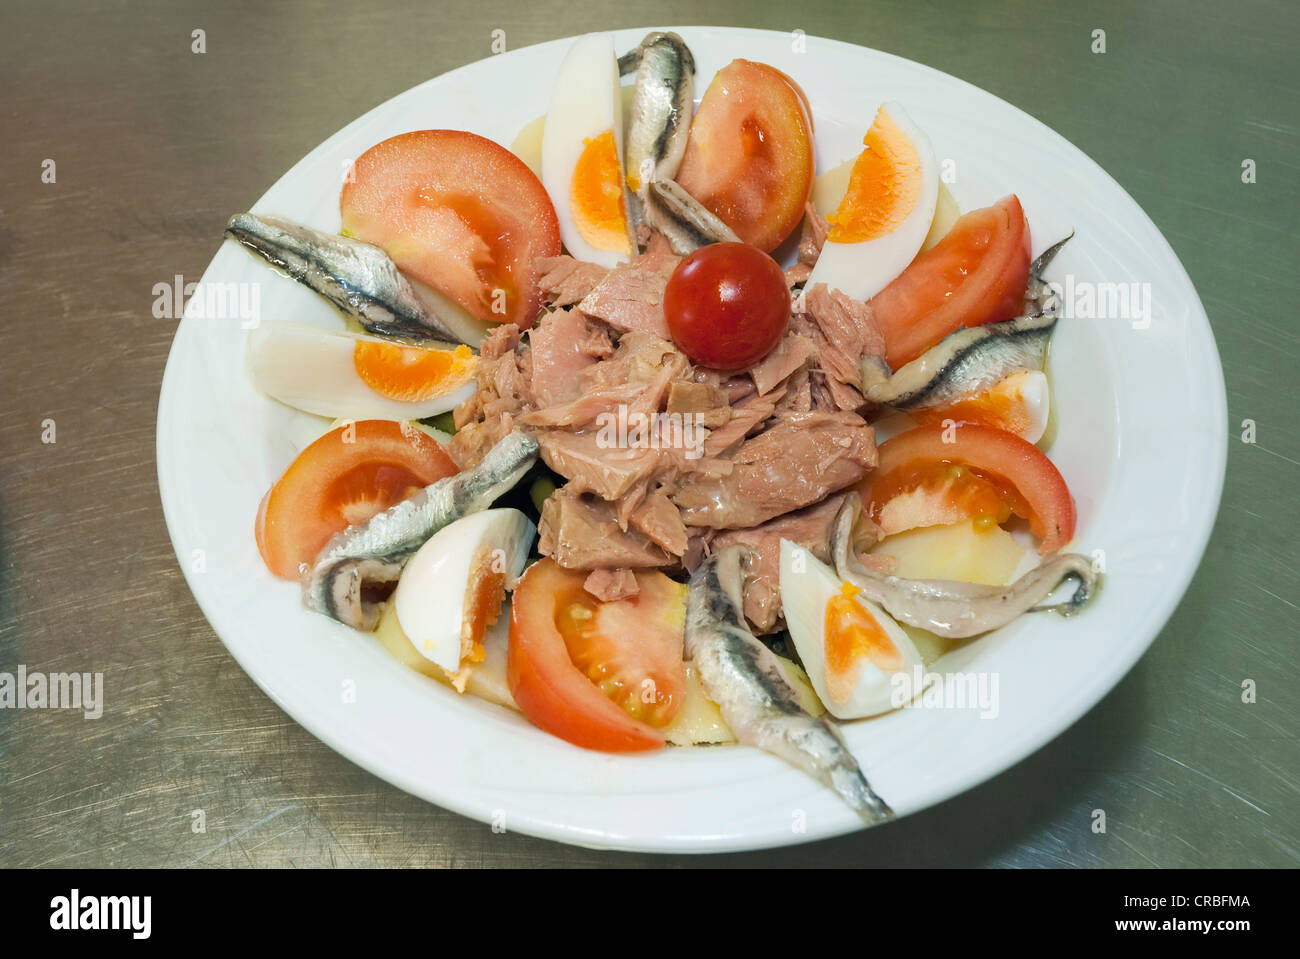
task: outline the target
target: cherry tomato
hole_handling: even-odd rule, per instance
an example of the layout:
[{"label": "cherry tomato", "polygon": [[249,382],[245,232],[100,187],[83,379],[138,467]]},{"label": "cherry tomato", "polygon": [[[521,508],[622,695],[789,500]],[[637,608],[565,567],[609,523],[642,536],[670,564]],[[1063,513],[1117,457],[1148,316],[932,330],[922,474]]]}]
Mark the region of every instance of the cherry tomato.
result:
[{"label": "cherry tomato", "polygon": [[790,315],[790,293],[782,270],[772,258],[756,248],[743,243],[729,242],[705,246],[685,257],[669,279],[664,296],[665,315],[674,341],[696,364],[719,369],[733,369],[747,366],[762,358],[780,341]]},{"label": "cherry tomato", "polygon": [[458,472],[453,460],[434,439],[422,431],[390,421],[368,420],[332,430],[304,449],[265,496],[259,508],[255,526],[256,541],[268,569],[279,578],[298,579],[301,565],[313,561],[331,537],[351,524],[362,523],[433,482]]},{"label": "cherry tomato", "polygon": [[1012,194],[989,207],[962,215],[938,244],[917,256],[909,267],[870,301],[874,316],[886,340],[888,365],[895,369],[916,358],[956,329],[1004,320],[1018,315],[1027,283],[1030,259],[1030,231],[1018,198]]}]

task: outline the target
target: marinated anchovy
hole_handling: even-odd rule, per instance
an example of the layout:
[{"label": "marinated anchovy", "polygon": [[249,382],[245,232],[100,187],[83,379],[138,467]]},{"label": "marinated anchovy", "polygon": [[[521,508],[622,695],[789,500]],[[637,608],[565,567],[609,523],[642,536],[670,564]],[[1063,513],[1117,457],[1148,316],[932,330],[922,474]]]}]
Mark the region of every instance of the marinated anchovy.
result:
[{"label": "marinated anchovy", "polygon": [[656,226],[657,210],[650,193],[650,183],[655,180],[670,180],[675,177],[685,151],[693,107],[694,60],[684,41],[674,33],[653,32],[647,35],[631,56],[635,56],[635,81],[625,148],[625,159],[628,185],[636,196],[641,217],[650,226]]},{"label": "marinated anchovy", "polygon": [[1042,369],[1048,344],[1057,321],[1056,315],[1042,314],[956,330],[916,359],[904,365],[882,382],[873,383],[865,392],[868,401],[900,410],[913,410],[945,405],[966,395],[987,389],[1017,371]]},{"label": "marinated anchovy", "polygon": [[684,654],[693,663],[710,698],[718,704],[726,722],[741,743],[769,751],[832,789],[871,825],[893,817],[892,809],[874,792],[834,724],[809,714],[799,702],[798,695],[785,677],[778,658],[749,632],[742,609],[742,565],[748,549],[740,545],[726,547],[704,561],[691,577],[688,588]]},{"label": "marinated anchovy", "polygon": [[517,429],[498,442],[477,466],[431,484],[412,497],[360,524],[348,527],[331,539],[304,578],[304,601],[308,607],[359,630],[374,630],[378,620],[378,605],[367,598],[366,588],[396,582],[407,560],[439,529],[466,515],[482,510],[518,483],[537,459],[538,443],[531,435]]},{"label": "marinated anchovy", "polygon": [[[1006,587],[941,580],[909,580],[883,574],[862,566],[852,546],[854,528],[861,508],[859,497],[849,496],[839,511],[831,537],[831,555],[838,576],[859,588],[863,597],[883,607],[895,619],[949,638],[967,638],[998,628],[1031,611],[1051,611],[1067,617],[1082,609],[1095,594],[1100,580],[1090,557],[1068,552],[1053,556]],[[1067,580],[1077,582],[1071,597],[1062,603],[1045,606],[1038,605]]]},{"label": "marinated anchovy", "polygon": [[667,237],[675,252],[683,256],[707,244],[719,242],[739,242],[739,237],[723,221],[701,204],[674,180],[655,180],[650,185],[652,202],[663,215],[655,220],[654,226]]},{"label": "marinated anchovy", "polygon": [[281,271],[321,295],[345,313],[356,318],[369,333],[418,341],[463,342],[463,338],[435,313],[380,247],[306,227],[283,219],[244,213],[231,217],[225,233]]},{"label": "marinated anchovy", "polygon": [[1059,315],[1059,301],[1041,274],[1073,233],[1047,249],[1031,265],[1024,315],[1010,320],[956,330],[926,352],[890,374],[875,357],[865,357],[861,365],[865,396],[871,402],[905,411],[941,406],[986,389],[1015,372],[1042,370],[1049,341]]}]

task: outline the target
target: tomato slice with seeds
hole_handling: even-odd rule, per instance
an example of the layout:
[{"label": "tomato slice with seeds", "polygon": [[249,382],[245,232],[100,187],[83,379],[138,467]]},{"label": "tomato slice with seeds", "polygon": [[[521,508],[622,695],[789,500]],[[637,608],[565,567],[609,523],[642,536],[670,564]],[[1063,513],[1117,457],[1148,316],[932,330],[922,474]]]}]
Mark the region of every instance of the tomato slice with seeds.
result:
[{"label": "tomato slice with seeds", "polygon": [[385,420],[366,420],[333,429],[304,449],[263,498],[256,518],[255,535],[259,550],[269,570],[281,579],[298,580],[304,564],[310,564],[333,536],[350,525],[362,523],[436,481],[457,472],[455,464],[435,439],[416,428]]},{"label": "tomato slice with seeds", "polygon": [[963,424],[950,429],[922,426],[895,436],[880,446],[878,466],[858,487],[866,514],[878,521],[885,518],[889,533],[924,525],[943,525],[967,518],[1002,523],[1014,514],[1028,520],[1031,532],[1040,539],[1039,554],[1056,552],[1073,539],[1077,515],[1068,487],[1056,466],[1036,447],[1013,433],[983,425]]},{"label": "tomato slice with seeds", "polygon": [[660,748],[665,740],[659,730],[673,719],[685,698],[686,676],[682,655],[685,607],[685,588],[658,571],[637,572],[638,595],[613,602],[600,602],[584,590],[587,571],[567,570],[545,557],[528,568],[513,595],[508,655],[508,679],[513,698],[527,717],[541,729],[584,748],[613,752],[645,751]]}]

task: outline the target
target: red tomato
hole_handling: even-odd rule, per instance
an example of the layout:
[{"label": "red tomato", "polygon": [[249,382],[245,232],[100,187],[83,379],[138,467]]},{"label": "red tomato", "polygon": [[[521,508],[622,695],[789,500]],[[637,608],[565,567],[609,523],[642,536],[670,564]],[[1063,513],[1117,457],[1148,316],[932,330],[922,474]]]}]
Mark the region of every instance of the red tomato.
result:
[{"label": "red tomato", "polygon": [[773,250],[799,225],[812,187],[814,172],[813,125],[805,94],[789,76],[769,65],[738,59],[719,71],[704,94],[691,125],[687,144],[676,182],[732,228],[740,239],[765,251]]},{"label": "red tomato", "polygon": [[637,572],[638,595],[614,602],[598,602],[582,588],[588,573],[564,569],[547,557],[533,564],[522,577],[513,595],[508,652],[508,679],[512,695],[522,711],[537,727],[584,748],[613,752],[659,749],[665,742],[658,728],[669,724],[684,700],[686,678],[682,655],[684,628],[684,588],[659,572]]},{"label": "red tomato", "polygon": [[720,369],[733,369],[748,366],[763,357],[780,341],[790,315],[790,293],[781,268],[770,256],[747,244],[731,242],[704,246],[685,257],[671,275],[664,294],[664,311],[673,340],[697,364]]},{"label": "red tomato", "polygon": [[562,251],[558,222],[551,200],[538,178],[518,157],[491,140],[464,131],[426,130],[399,135],[378,143],[356,160],[340,198],[344,231],[356,238],[382,247],[404,272],[449,296],[480,320],[531,326],[541,304],[536,260]]},{"label": "red tomato", "polygon": [[956,426],[950,434],[942,428],[920,427],[897,435],[880,446],[878,467],[858,486],[865,510],[874,520],[898,496],[939,491],[942,503],[926,495],[917,498],[917,509],[935,509],[935,516],[917,516],[913,525],[930,525],[993,515],[1004,521],[1011,511],[1029,521],[1031,531],[1042,540],[1038,551],[1044,555],[1059,550],[1073,538],[1076,521],[1075,507],[1065,481],[1053,463],[1036,447],[1012,433],[984,425],[966,424]]},{"label": "red tomato", "polygon": [[303,450],[265,496],[258,511],[255,528],[256,543],[269,570],[280,578],[295,580],[301,576],[300,565],[314,561],[331,537],[352,524],[363,523],[376,514],[405,499],[427,485],[457,472],[457,467],[440,445],[425,432],[389,421],[367,420],[332,430]]},{"label": "red tomato", "polygon": [[1030,259],[1030,231],[1018,198],[1011,194],[990,207],[964,214],[936,246],[918,255],[905,271],[869,302],[886,340],[888,364],[895,370],[919,356],[957,328],[1004,320],[1019,314],[1027,284]]}]

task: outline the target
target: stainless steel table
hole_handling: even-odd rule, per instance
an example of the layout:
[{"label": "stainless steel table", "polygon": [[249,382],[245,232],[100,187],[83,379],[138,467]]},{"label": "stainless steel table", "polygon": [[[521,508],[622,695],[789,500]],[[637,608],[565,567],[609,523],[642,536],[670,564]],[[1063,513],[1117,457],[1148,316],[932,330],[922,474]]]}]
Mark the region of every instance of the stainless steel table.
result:
[{"label": "stainless steel table", "polygon": [[[1300,7],[1288,2],[1218,2],[918,4],[894,1],[778,3],[465,2],[370,4],[132,2],[75,4],[8,0],[0,33],[3,195],[0,199],[0,669],[103,671],[107,689],[104,716],[92,723],[69,711],[0,709],[0,866],[681,865],[705,860],[591,852],[491,830],[408,796],[338,757],[280,711],[233,662],[201,615],[182,578],[160,514],[153,453],[156,395],[176,321],[152,316],[153,284],[201,275],[230,212],[244,209],[305,152],[365,110],[424,79],[489,54],[492,30],[503,29],[510,48],[603,27],[707,21],[829,36],[883,49],[942,69],[992,91],[1052,126],[1107,168],[1155,220],[1183,260],[1210,313],[1226,372],[1232,437],[1224,502],[1207,555],[1185,600],[1151,651],[1104,702],[1050,746],[983,787],[900,823],[829,843],[707,860],[724,864],[1111,866],[1295,865],[1300,862],[1298,654],[1300,443],[1297,433],[1297,186]],[[1107,834],[1090,830],[1095,808],[1107,810]],[[1242,183],[1242,160],[1255,160],[1257,183]],[[1245,419],[1255,422],[1255,444],[1237,441]],[[1244,679],[1257,683],[1258,702],[1242,703]],[[1094,29],[1106,30],[1106,53],[1092,53]],[[193,30],[205,30],[206,53],[192,53]],[[195,809],[206,811],[206,833],[190,829]]]}]

